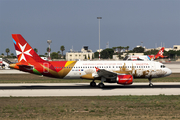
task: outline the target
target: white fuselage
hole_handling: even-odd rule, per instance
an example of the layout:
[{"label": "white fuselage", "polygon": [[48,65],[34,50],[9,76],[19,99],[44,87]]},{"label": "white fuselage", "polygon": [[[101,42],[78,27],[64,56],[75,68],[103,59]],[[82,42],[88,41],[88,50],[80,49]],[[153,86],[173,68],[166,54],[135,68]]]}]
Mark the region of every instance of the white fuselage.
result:
[{"label": "white fuselage", "polygon": [[167,76],[171,74],[171,70],[165,67],[162,63],[151,61],[77,61],[76,63],[69,73],[63,78],[65,78],[69,79],[70,78],[80,78],[84,75],[92,75],[92,77],[98,77],[98,75],[96,69],[96,68],[101,69],[103,69],[109,71],[118,75],[126,74],[130,74],[133,75],[134,78],[154,78]]},{"label": "white fuselage", "polygon": [[133,55],[130,55],[132,56],[127,56],[127,59],[125,60],[130,61],[130,60],[133,61],[139,61],[137,60],[146,61],[151,61],[150,57],[147,56],[149,55],[143,55],[139,56],[135,55],[137,56]]}]

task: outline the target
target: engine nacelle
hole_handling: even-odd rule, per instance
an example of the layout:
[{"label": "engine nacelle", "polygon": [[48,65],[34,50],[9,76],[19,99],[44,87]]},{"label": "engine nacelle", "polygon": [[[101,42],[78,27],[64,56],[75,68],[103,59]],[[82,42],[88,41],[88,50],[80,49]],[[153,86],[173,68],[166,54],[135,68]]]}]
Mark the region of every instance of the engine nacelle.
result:
[{"label": "engine nacelle", "polygon": [[117,84],[122,84],[126,85],[134,83],[133,82],[133,76],[131,75],[118,75],[117,78]]}]

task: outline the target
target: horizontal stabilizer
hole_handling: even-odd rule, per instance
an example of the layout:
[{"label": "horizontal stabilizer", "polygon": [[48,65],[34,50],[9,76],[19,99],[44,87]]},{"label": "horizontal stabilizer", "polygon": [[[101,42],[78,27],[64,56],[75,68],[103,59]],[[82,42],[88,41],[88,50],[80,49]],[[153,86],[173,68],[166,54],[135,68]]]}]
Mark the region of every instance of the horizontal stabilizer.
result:
[{"label": "horizontal stabilizer", "polygon": [[27,65],[17,65],[17,66],[26,68],[31,69],[35,68],[33,67],[35,66]]}]

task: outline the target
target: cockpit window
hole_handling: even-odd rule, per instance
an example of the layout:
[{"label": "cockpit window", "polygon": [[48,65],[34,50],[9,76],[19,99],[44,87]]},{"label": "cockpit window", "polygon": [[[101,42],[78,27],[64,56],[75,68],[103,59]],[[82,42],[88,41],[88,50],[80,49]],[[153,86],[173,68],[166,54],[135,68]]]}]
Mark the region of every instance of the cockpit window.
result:
[{"label": "cockpit window", "polygon": [[165,68],[165,66],[163,65],[161,65],[161,68]]}]

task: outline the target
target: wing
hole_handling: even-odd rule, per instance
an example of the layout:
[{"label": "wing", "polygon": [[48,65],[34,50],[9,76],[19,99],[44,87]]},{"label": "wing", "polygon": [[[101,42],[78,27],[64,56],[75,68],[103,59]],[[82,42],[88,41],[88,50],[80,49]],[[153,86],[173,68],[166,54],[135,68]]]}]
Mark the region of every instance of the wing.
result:
[{"label": "wing", "polygon": [[107,79],[116,79],[117,77],[117,73],[112,72],[104,69],[99,69],[97,72],[97,73],[99,77],[103,77]]}]

